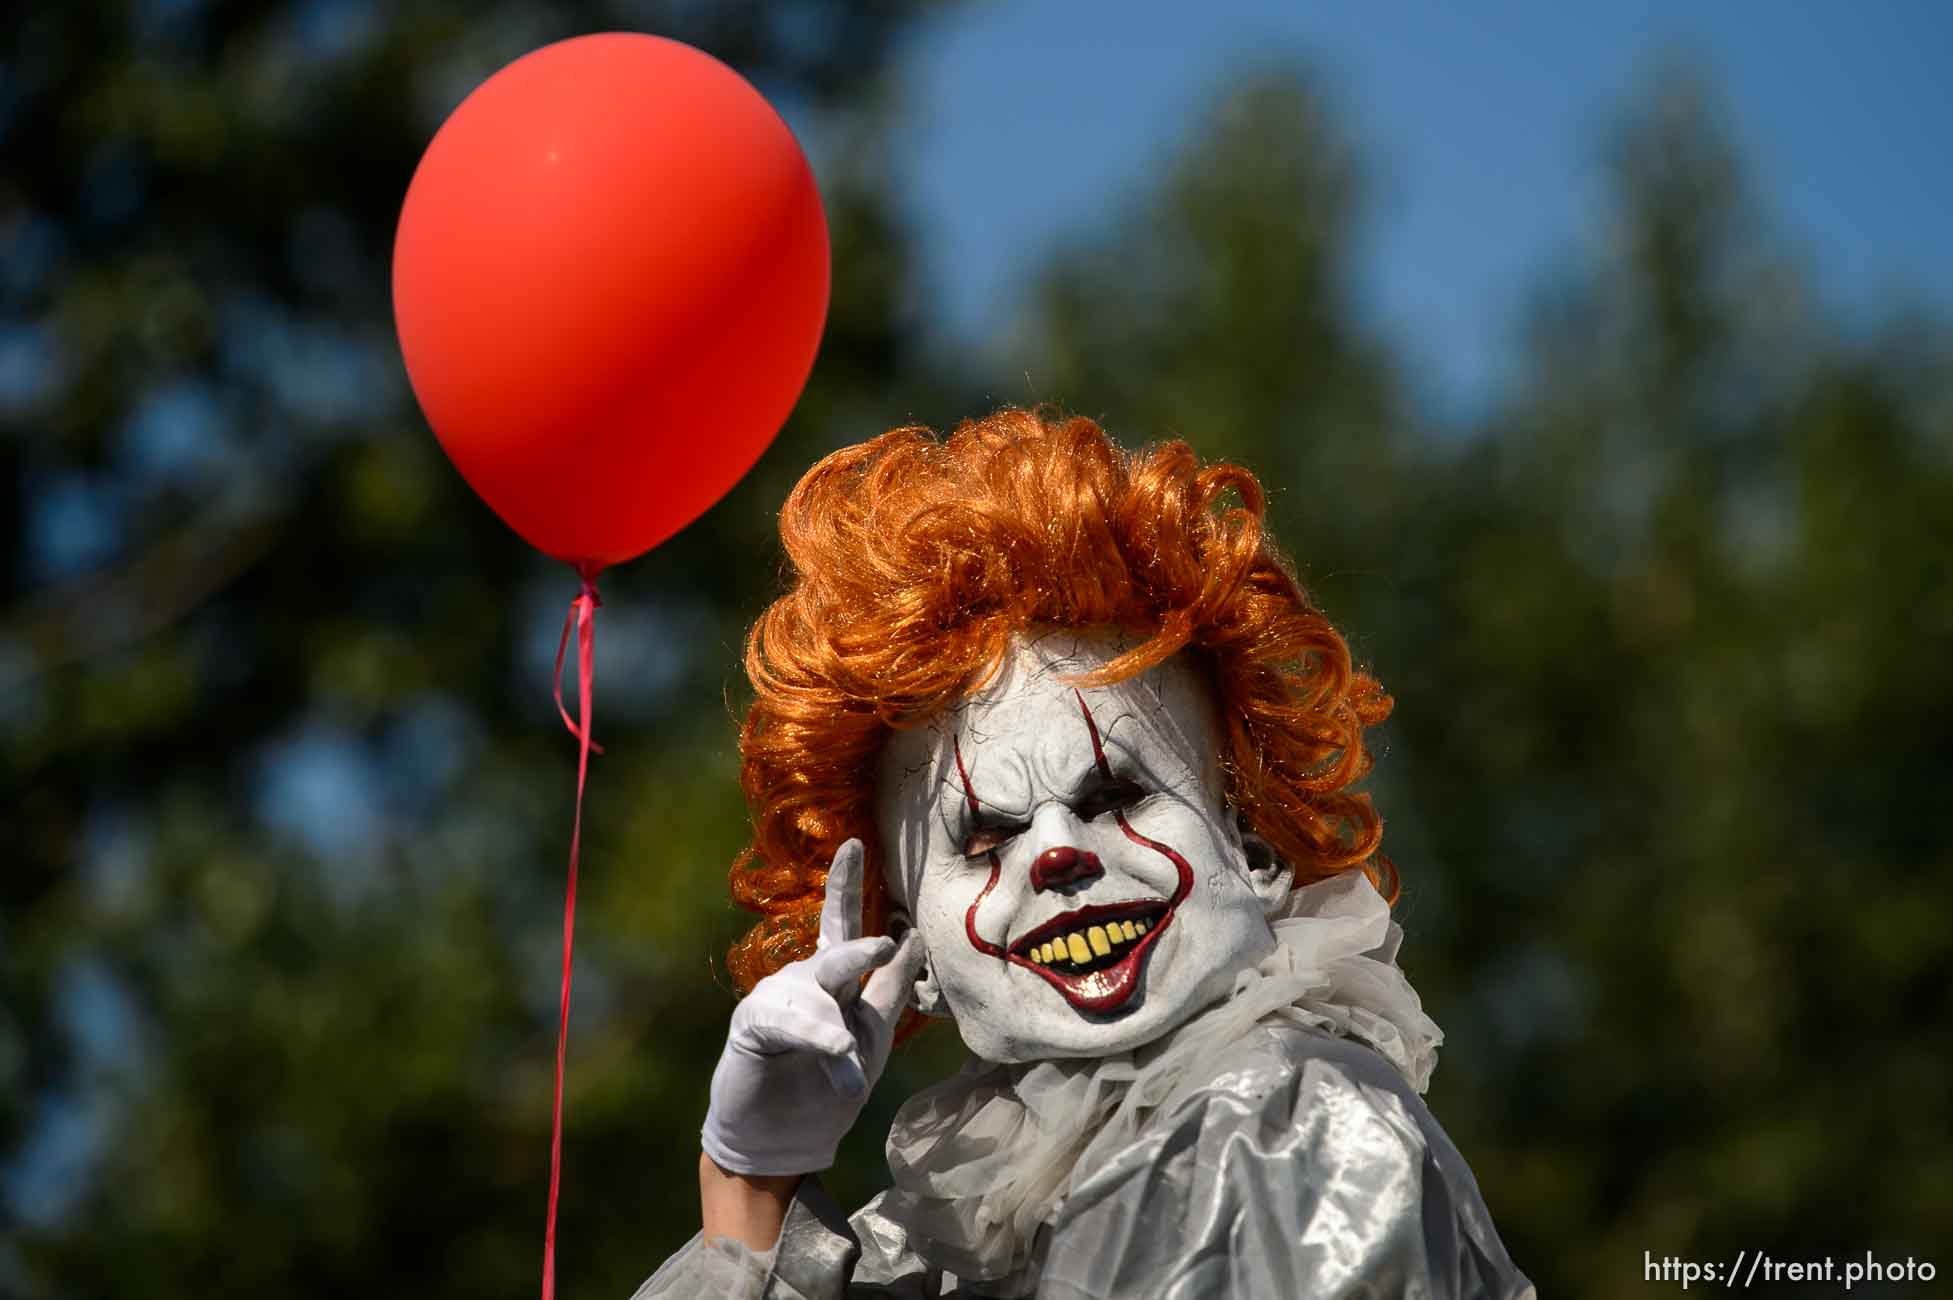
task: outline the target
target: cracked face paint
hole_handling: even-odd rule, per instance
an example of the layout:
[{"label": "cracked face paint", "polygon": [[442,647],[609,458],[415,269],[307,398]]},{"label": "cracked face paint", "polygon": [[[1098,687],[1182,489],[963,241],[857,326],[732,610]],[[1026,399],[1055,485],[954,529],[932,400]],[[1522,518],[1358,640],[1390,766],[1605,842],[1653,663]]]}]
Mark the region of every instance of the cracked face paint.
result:
[{"label": "cracked face paint", "polygon": [[1265,914],[1287,889],[1286,873],[1251,873],[1235,819],[1225,803],[1214,706],[1194,661],[1184,655],[1109,688],[1076,687],[1070,679],[1100,667],[1124,647],[1110,634],[1049,631],[1019,640],[999,677],[960,707],[892,738],[882,757],[876,808],[891,890],[924,938],[941,1001],[974,1053],[993,1062],[1104,1055],[1134,1048],[1168,1031],[1231,990],[1235,973],[1263,957],[1274,943]]}]

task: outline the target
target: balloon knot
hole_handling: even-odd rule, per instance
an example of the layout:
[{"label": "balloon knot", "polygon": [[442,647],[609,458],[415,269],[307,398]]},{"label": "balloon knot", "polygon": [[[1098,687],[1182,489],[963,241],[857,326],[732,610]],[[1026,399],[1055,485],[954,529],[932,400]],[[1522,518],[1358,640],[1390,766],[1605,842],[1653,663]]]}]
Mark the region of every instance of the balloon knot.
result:
[{"label": "balloon knot", "polygon": [[588,599],[593,607],[602,607],[602,602],[597,585],[597,579],[603,567],[595,562],[583,561],[575,566],[581,580],[581,596]]}]

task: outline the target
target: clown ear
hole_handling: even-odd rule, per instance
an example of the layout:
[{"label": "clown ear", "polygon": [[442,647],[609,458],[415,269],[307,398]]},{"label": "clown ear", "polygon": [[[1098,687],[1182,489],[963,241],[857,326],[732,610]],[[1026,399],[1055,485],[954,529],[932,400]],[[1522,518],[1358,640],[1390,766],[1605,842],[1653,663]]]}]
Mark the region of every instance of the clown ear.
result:
[{"label": "clown ear", "polygon": [[925,954],[920,972],[914,984],[913,1007],[918,1013],[937,1018],[949,1019],[950,1014],[944,1002],[936,975]]},{"label": "clown ear", "polygon": [[1245,871],[1251,888],[1262,903],[1266,915],[1273,917],[1287,902],[1294,880],[1293,866],[1282,858],[1271,843],[1256,831],[1245,816],[1237,814],[1237,826],[1242,846]]},{"label": "clown ear", "polygon": [[892,905],[889,912],[887,929],[890,936],[899,939],[912,934],[918,953],[910,1006],[916,1011],[924,1015],[937,1018],[949,1018],[949,1013],[943,1001],[939,983],[929,958],[921,930],[915,928],[907,910],[899,905]]}]

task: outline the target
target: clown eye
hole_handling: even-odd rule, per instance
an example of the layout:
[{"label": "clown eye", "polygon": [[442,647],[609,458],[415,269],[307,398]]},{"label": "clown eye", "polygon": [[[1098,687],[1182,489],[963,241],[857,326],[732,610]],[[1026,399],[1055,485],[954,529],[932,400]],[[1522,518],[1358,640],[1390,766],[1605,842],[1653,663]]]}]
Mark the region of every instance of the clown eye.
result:
[{"label": "clown eye", "polygon": [[1025,823],[990,826],[979,826],[972,830],[965,841],[963,852],[966,857],[979,857],[999,849],[1027,827]]},{"label": "clown eye", "polygon": [[1128,779],[1118,779],[1101,786],[1087,794],[1072,807],[1075,815],[1086,821],[1094,820],[1109,813],[1125,809],[1142,799],[1146,792],[1138,783]]}]

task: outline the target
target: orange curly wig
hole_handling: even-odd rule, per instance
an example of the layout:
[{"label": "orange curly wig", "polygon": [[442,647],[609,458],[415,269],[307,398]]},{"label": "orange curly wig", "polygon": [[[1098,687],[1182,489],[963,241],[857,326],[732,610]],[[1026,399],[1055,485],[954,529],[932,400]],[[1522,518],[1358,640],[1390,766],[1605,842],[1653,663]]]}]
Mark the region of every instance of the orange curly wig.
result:
[{"label": "orange curly wig", "polygon": [[1264,492],[1252,472],[1233,464],[1200,465],[1189,446],[1176,441],[1133,454],[1119,449],[1093,421],[1010,408],[960,426],[946,441],[910,426],[828,455],[801,479],[780,517],[792,581],[749,632],[744,663],[757,697],[741,730],[742,784],[754,821],[753,841],[730,870],[733,899],[762,918],[729,953],[729,970],[740,990],[814,949],[827,867],[841,843],[858,836],[867,847],[864,934],[884,931],[887,903],[874,811],[877,757],[893,729],[915,725],[983,686],[1000,668],[1013,635],[1034,625],[1120,628],[1149,638],[1080,683],[1105,684],[1138,674],[1187,648],[1205,662],[1225,734],[1223,761],[1230,803],[1294,867],[1297,886],[1361,868],[1392,903],[1399,892],[1395,868],[1378,852],[1382,825],[1367,795],[1349,792],[1372,762],[1362,732],[1387,717],[1392,701],[1372,677],[1354,670],[1345,640],[1315,607],[1263,532]]}]

